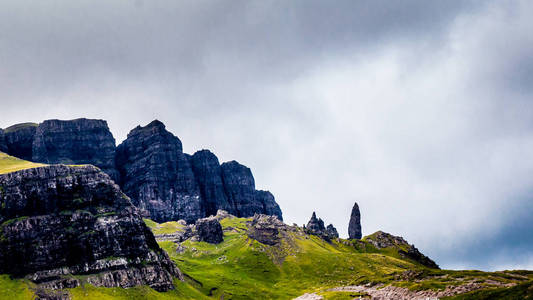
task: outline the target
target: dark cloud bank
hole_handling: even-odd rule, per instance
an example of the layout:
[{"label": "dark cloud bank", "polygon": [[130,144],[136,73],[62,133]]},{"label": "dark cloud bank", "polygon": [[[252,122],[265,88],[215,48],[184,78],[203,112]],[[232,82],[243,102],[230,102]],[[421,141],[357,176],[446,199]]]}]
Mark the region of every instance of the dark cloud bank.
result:
[{"label": "dark cloud bank", "polygon": [[533,6],[529,1],[436,1],[255,1],[1,1],[0,5],[0,128],[19,122],[84,117],[107,119],[117,141],[124,139],[129,129],[157,118],[183,140],[186,152],[209,147],[224,160],[237,159],[253,169],[260,188],[270,189],[277,196],[287,222],[305,223],[314,210],[346,235],[350,210],[354,200],[360,203],[364,234],[380,229],[404,236],[446,268],[477,268],[482,269],[533,268],[533,106],[532,100]]}]

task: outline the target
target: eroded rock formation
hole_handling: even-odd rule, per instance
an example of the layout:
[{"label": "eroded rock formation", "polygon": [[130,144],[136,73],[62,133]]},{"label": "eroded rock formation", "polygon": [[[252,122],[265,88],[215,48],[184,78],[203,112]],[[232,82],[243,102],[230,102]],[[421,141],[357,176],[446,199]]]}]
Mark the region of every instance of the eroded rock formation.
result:
[{"label": "eroded rock formation", "polygon": [[357,203],[354,203],[351,214],[348,231],[349,237],[351,239],[361,239],[362,235],[361,226],[360,218],[361,219],[359,207]]},{"label": "eroded rock formation", "polygon": [[334,238],[339,238],[338,233],[335,227],[331,224],[328,225],[327,228],[324,226],[324,222],[321,218],[317,218],[315,213],[314,211],[306,227],[305,226],[306,230],[309,234],[313,234],[319,236],[324,239],[328,241],[329,241]]},{"label": "eroded rock formation", "polygon": [[8,153],[7,152],[7,145],[6,143],[4,131],[1,128],[0,130],[0,152]]},{"label": "eroded rock formation", "polygon": [[172,278],[182,276],[163,250],[159,248],[152,234],[127,196],[123,194],[109,176],[92,166],[74,167],[56,165],[24,170],[0,175],[0,250],[0,273],[8,273],[17,276],[23,276],[45,288],[57,289],[79,286],[82,280],[97,286],[112,287],[129,287],[137,285],[148,285],[159,291],[173,289]]}]

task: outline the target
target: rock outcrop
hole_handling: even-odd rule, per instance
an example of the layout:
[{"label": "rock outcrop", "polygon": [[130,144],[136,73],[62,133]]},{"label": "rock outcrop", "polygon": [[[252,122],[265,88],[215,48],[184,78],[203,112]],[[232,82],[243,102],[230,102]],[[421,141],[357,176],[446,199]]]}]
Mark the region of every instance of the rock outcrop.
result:
[{"label": "rock outcrop", "polygon": [[334,238],[338,238],[339,236],[337,229],[331,224],[329,224],[326,228],[326,232],[329,236]]},{"label": "rock outcrop", "polygon": [[223,232],[222,227],[220,223],[215,216],[210,217],[197,220],[195,226],[199,241],[202,241],[213,244],[217,244],[223,241]]},{"label": "rock outcrop", "polygon": [[279,244],[280,240],[279,232],[283,230],[288,230],[289,226],[280,221],[276,216],[268,215],[258,214],[253,216],[253,220],[249,223],[249,228],[247,232],[248,237],[249,237],[267,245],[275,245]]},{"label": "rock outcrop", "polygon": [[365,241],[370,243],[378,249],[393,247],[397,249],[398,253],[402,256],[413,260],[425,266],[438,269],[439,267],[435,262],[428,257],[421,253],[414,245],[410,245],[406,240],[401,237],[392,235],[383,231],[379,231],[369,236],[365,237]]},{"label": "rock outcrop", "polygon": [[317,218],[315,213],[314,211],[310,220],[305,228],[306,228],[307,233],[319,236],[327,241],[330,241],[331,239],[338,238],[338,233],[335,227],[331,224],[327,226],[327,229],[324,225],[324,221],[320,218]]},{"label": "rock outcrop", "polygon": [[21,159],[28,160],[32,161],[32,148],[33,140],[38,124],[34,123],[20,123],[22,124],[17,124],[4,129],[5,140],[7,148],[6,153],[10,155]]},{"label": "rock outcrop", "polygon": [[115,168],[115,140],[109,129],[106,121],[102,120],[86,119],[85,118],[73,120],[47,120],[41,123],[37,128],[33,139],[32,148],[32,161],[37,162],[51,164],[91,164],[98,167],[118,182],[118,173]]},{"label": "rock outcrop", "polygon": [[44,288],[57,289],[76,287],[84,282],[97,286],[112,287],[129,287],[137,285],[148,285],[159,291],[173,289],[172,278],[182,276],[163,250],[159,248],[151,232],[129,200],[112,181],[109,176],[93,166],[69,167],[62,165],[55,165],[24,170],[0,175],[0,273],[7,273],[18,277],[23,276]]},{"label": "rock outcrop", "polygon": [[351,214],[348,231],[349,237],[351,239],[361,239],[362,235],[361,227],[361,223],[360,221],[361,219],[359,207],[357,203],[354,203]]},{"label": "rock outcrop", "polygon": [[167,131],[164,124],[156,120],[144,127],[138,126],[129,133],[126,140],[116,148],[116,164],[121,176],[121,185],[124,192],[129,195],[136,206],[148,213],[153,220],[160,222],[183,219],[190,223],[205,216],[200,191],[190,164],[189,159],[183,152],[181,141],[171,133]]}]

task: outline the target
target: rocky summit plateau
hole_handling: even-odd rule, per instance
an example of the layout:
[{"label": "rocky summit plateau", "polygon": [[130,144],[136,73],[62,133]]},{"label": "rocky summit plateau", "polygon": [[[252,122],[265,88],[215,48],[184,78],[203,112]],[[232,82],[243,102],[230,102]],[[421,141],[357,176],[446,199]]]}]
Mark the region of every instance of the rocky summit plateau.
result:
[{"label": "rocky summit plateau", "polygon": [[117,147],[106,122],[102,120],[76,119],[68,121],[50,120],[39,123],[22,123],[0,130],[0,299],[45,299],[49,300],[88,299],[413,299],[533,299],[533,271],[521,270],[495,272],[444,270],[432,259],[402,237],[381,231],[362,236],[361,216],[365,207],[364,200],[354,204],[351,211],[343,211],[349,218],[334,223],[348,230],[348,238],[341,237],[333,224],[327,225],[311,208],[303,207],[312,216],[305,226],[284,224],[279,206],[270,192],[257,190],[251,169],[235,161],[221,163],[210,150],[201,150],[191,155],[184,153],[181,140],[166,129],[163,123],[156,120],[147,125],[133,128],[126,139]]}]

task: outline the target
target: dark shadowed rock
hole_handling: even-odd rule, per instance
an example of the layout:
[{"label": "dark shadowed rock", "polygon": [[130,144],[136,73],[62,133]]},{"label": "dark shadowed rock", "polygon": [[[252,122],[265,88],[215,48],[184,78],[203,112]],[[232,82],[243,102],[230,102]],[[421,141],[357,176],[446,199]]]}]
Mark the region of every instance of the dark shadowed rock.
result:
[{"label": "dark shadowed rock", "polygon": [[334,238],[338,238],[338,233],[335,227],[331,224],[326,228],[322,219],[316,217],[316,213],[314,211],[312,215],[312,216],[308,223],[307,222],[307,226],[304,227],[307,233],[319,236],[324,239],[324,240],[329,241]]},{"label": "dark shadowed rock", "polygon": [[404,257],[409,258],[425,266],[432,268],[440,268],[433,260],[421,253],[414,245],[410,245],[406,240],[401,237],[392,235],[383,231],[379,231],[367,237],[366,236],[364,240],[370,243],[378,249],[388,248],[392,247],[396,249],[399,254]]},{"label": "dark shadowed rock", "polygon": [[[0,175],[0,259],[0,272],[25,277],[45,289],[59,289],[79,286],[82,280],[95,286],[114,287],[130,287],[138,285],[148,285],[159,291],[164,291],[173,288],[173,276],[181,277],[179,270],[175,267],[164,251],[159,248],[151,232],[129,200],[112,181],[109,176],[92,166],[74,167],[56,165],[24,170]],[[84,275],[83,279],[71,275]]]},{"label": "dark shadowed rock", "polygon": [[205,212],[202,207],[200,191],[190,164],[189,159],[182,151],[181,141],[175,136],[166,130],[164,124],[156,120],[144,127],[138,126],[129,133],[126,140],[116,148],[116,164],[121,176],[121,185],[124,192],[129,195],[136,206],[149,213],[150,217],[157,222],[163,222],[183,219],[190,223],[205,216]]},{"label": "dark shadowed rock", "polygon": [[247,167],[235,161],[231,161],[221,164],[223,182],[227,197],[229,202],[232,206],[230,213],[240,217],[249,217],[258,214],[272,214],[277,216],[281,221],[282,219],[281,211],[270,193],[262,191],[255,190],[255,182],[251,170]]},{"label": "dark shadowed rock", "polygon": [[330,237],[334,238],[338,238],[339,236],[337,229],[331,224],[329,224],[326,228],[326,232]]},{"label": "dark shadowed rock", "polygon": [[7,154],[26,160],[32,160],[32,146],[33,140],[38,124],[34,123],[20,123],[22,124],[17,124],[4,129],[5,140],[7,148]]},{"label": "dark shadowed rock", "polygon": [[109,129],[106,121],[102,120],[86,119],[85,118],[73,120],[46,120],[37,127],[33,141],[32,148],[32,161],[50,164],[91,164],[97,166],[118,182],[118,173],[115,168],[115,141]]},{"label": "dark shadowed rock", "polygon": [[233,207],[229,202],[224,188],[224,184],[222,178],[222,170],[220,166],[218,158],[208,150],[201,150],[192,155],[190,160],[193,172],[201,192],[202,202],[205,209],[206,216],[217,215],[217,210],[221,209],[229,212],[233,212]]},{"label": "dark shadowed rock", "polygon": [[6,143],[4,131],[1,128],[0,130],[0,152],[8,153],[7,152],[7,145]]},{"label": "dark shadowed rock", "polygon": [[222,227],[218,220],[213,216],[211,217],[205,218],[197,220],[195,225],[197,234],[198,236],[198,240],[213,244],[217,244],[223,241],[223,232]]},{"label": "dark shadowed rock", "polygon": [[361,239],[362,235],[360,218],[360,214],[359,207],[357,203],[354,203],[351,214],[348,231],[349,237],[351,239]]}]

